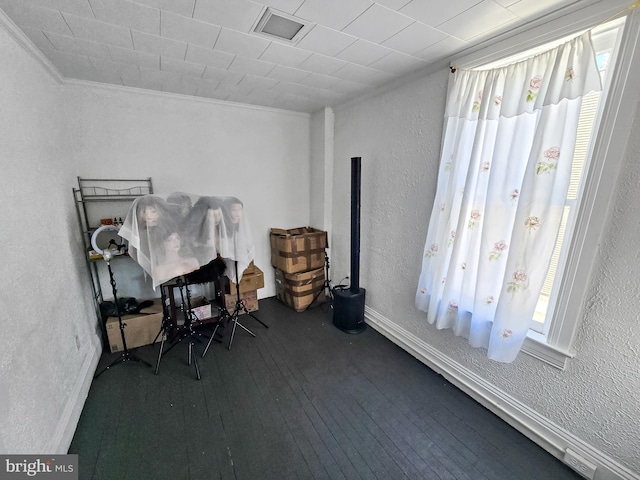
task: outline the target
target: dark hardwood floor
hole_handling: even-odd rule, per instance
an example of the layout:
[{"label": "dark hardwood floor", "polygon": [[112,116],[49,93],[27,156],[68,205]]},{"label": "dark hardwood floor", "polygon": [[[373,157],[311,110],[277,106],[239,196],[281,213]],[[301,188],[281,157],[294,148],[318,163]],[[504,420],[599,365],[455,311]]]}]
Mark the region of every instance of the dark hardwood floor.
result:
[{"label": "dark hardwood floor", "polygon": [[[161,359],[159,375],[153,374],[159,344],[135,349],[134,354],[152,364],[153,368],[134,362],[119,363],[94,380],[69,451],[79,455],[80,479],[157,480],[260,479],[405,479],[530,480],[577,479],[581,477],[410,355],[370,328],[352,336],[332,326],[331,311],[318,307],[299,314],[272,298],[261,300],[255,316],[269,325],[268,330],[250,317],[242,316],[240,321],[256,334],[255,338],[238,328],[231,350],[227,350],[228,333],[221,344],[214,342],[204,358],[198,357],[202,380],[196,380],[194,367],[187,364],[187,344],[180,343]],[[103,353],[98,371],[120,355]],[[207,339],[196,347],[200,356]]]}]

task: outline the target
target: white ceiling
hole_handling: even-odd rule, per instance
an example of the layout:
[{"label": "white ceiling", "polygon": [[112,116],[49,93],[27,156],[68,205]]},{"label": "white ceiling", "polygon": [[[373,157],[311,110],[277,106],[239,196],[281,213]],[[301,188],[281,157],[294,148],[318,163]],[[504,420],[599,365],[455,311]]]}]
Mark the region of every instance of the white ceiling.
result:
[{"label": "white ceiling", "polygon": [[[486,40],[569,5],[576,4],[580,0],[377,0],[160,0],[0,0],[0,7],[50,61],[64,77],[305,112],[336,105],[444,59]],[[312,28],[296,45],[290,45],[254,34],[252,29],[267,7],[312,22]]]}]

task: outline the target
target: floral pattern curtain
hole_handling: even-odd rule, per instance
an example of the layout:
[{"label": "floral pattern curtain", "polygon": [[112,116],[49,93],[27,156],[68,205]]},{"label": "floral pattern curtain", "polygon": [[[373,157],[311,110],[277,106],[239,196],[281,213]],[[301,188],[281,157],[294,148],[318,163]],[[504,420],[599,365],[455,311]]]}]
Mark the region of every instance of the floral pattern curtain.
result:
[{"label": "floral pattern curtain", "polygon": [[427,320],[439,329],[452,328],[455,334],[467,337],[471,346],[487,348],[489,359],[509,363],[515,359],[526,336],[548,268],[561,221],[569,184],[578,121],[583,95],[601,89],[601,83],[589,32],[560,46],[524,61],[492,70],[457,71],[449,88],[445,116],[445,127],[435,201],[429,224],[415,306],[427,313]]}]

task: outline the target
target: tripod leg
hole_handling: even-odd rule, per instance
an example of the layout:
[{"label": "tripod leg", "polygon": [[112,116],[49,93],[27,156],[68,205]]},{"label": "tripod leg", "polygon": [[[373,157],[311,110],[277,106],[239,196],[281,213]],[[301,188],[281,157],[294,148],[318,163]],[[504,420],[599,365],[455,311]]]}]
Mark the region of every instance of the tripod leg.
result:
[{"label": "tripod leg", "polygon": [[231,321],[233,324],[232,332],[231,333],[228,348],[228,350],[231,350],[231,348],[235,334],[236,328],[238,323],[237,320],[238,312],[236,311],[235,310],[231,317]]},{"label": "tripod leg", "polygon": [[269,328],[267,324],[266,324],[262,321],[256,316],[252,313],[245,307],[243,307],[244,312],[253,318],[261,324],[266,328]]},{"label": "tripod leg", "polygon": [[189,361],[190,364],[192,359],[195,370],[196,374],[196,378],[200,381],[201,377],[198,364],[196,357],[194,353],[194,343],[192,338],[190,338],[189,349],[189,354],[190,358]]},{"label": "tripod leg", "polygon": [[155,374],[157,375],[159,371],[159,367],[160,363],[163,353],[163,349],[166,338],[166,333],[163,332],[162,337],[161,343],[158,356],[156,365]]},{"label": "tripod leg", "polygon": [[98,378],[98,377],[113,366],[122,362],[125,362],[126,360],[124,353],[120,357],[116,359],[102,370],[94,376],[94,379]]},{"label": "tripod leg", "polygon": [[204,358],[211,344],[214,339],[216,333],[220,325],[220,320],[216,325],[212,334],[203,352],[202,357]]},{"label": "tripod leg", "polygon": [[242,324],[240,322],[236,321],[237,326],[241,327],[241,328],[254,337],[256,337],[256,335]]}]

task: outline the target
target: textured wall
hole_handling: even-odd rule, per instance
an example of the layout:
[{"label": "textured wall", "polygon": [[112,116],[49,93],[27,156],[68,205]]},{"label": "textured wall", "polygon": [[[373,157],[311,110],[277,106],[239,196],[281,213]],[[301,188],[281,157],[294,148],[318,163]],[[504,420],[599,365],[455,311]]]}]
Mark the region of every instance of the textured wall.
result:
[{"label": "textured wall", "polygon": [[[70,126],[79,175],[92,178],[152,178],[155,192],[159,194],[180,191],[203,195],[232,195],[243,200],[249,218],[256,248],[256,265],[265,272],[265,288],[258,291],[261,298],[275,295],[275,281],[270,262],[269,232],[271,227],[290,228],[308,224],[310,212],[309,115],[155,94],[146,94],[110,88],[81,86],[69,86],[66,90],[67,103],[70,114]],[[129,296],[155,296],[139,267],[132,263],[118,262],[120,293]]]},{"label": "textured wall", "polygon": [[449,330],[439,331],[427,323],[423,314],[414,307],[414,299],[428,222],[434,196],[448,72],[444,70],[385,93],[336,110],[333,244],[332,279],[336,281],[349,273],[349,210],[336,207],[349,204],[349,157],[362,156],[362,199],[361,286],[367,289],[367,305],[420,338],[456,362],[635,472],[640,472],[640,423],[638,359],[640,340],[638,317],[640,302],[638,273],[640,262],[638,250],[640,202],[638,191],[640,118],[636,117],[608,225],[589,291],[590,300],[575,343],[577,355],[562,372],[521,353],[514,363],[505,365],[489,361],[484,350],[471,348],[465,339],[456,337]]},{"label": "textured wall", "polygon": [[71,161],[69,137],[65,128],[65,115],[61,87],[0,25],[0,99],[0,163],[2,171],[0,178],[0,247],[3,259],[0,269],[0,310],[2,330],[0,337],[0,453],[60,453],[51,450],[62,435],[64,417],[78,392],[79,373],[87,359],[95,352],[95,314],[90,304],[91,294],[83,283],[87,275],[78,239],[78,230],[72,192],[75,181],[75,171]]}]

